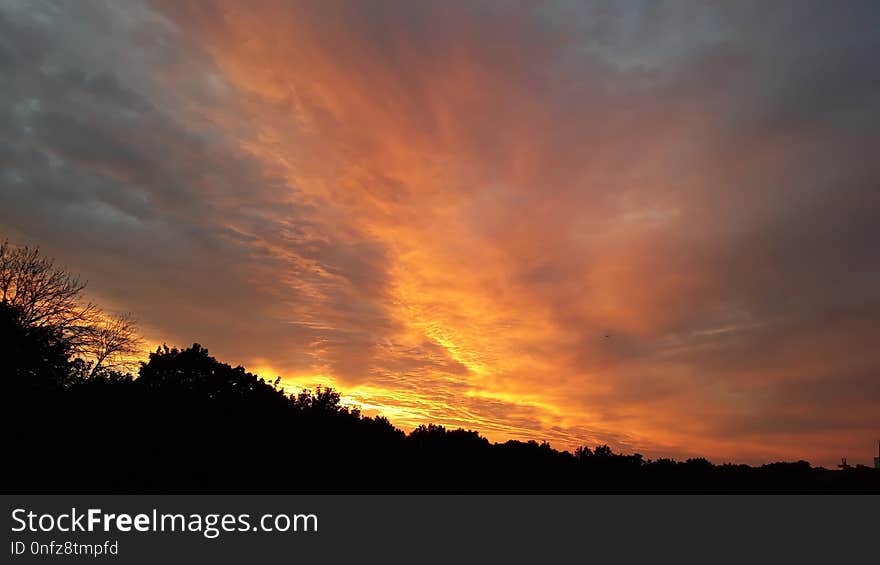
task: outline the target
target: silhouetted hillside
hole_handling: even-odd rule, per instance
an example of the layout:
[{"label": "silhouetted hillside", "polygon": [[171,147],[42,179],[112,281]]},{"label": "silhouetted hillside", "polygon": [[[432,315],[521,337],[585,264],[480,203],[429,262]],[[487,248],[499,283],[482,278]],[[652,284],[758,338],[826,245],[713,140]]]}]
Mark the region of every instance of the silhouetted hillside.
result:
[{"label": "silhouetted hillside", "polygon": [[713,465],[704,459],[647,461],[640,455],[615,454],[606,446],[578,449],[575,454],[557,451],[545,443],[511,441],[494,445],[474,431],[450,430],[435,425],[421,426],[407,435],[382,417],[367,417],[340,404],[339,394],[329,388],[289,395],[240,367],[232,367],[213,358],[199,344],[183,350],[160,347],[140,368],[136,377],[109,368],[96,371],[81,359],[72,360],[63,334],[51,327],[28,327],[16,309],[0,302],[0,374],[5,384],[6,490],[27,491],[149,492],[200,491],[220,492],[415,491],[585,491],[880,491],[880,472],[862,467],[836,472],[810,466],[808,462],[776,463],[755,468],[743,465]]}]

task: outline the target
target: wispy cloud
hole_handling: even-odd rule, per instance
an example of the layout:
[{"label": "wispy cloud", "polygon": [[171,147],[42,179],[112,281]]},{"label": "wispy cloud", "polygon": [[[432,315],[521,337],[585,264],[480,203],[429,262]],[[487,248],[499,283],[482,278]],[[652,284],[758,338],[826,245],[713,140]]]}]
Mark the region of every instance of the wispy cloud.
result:
[{"label": "wispy cloud", "polygon": [[90,279],[92,291],[142,318],[151,336],[181,343],[199,340],[223,358],[283,374],[289,384],[332,383],[369,408],[377,406],[406,426],[429,420],[484,430],[494,439],[532,437],[567,447],[594,440],[655,455],[709,454],[716,459],[808,458],[827,464],[868,451],[879,424],[880,356],[876,351],[880,263],[876,259],[880,171],[874,157],[880,113],[880,68],[877,64],[879,11],[871,2],[710,4],[694,2],[532,3],[165,2],[100,4],[11,3],[0,17],[2,161],[0,224],[11,236],[38,242]]}]

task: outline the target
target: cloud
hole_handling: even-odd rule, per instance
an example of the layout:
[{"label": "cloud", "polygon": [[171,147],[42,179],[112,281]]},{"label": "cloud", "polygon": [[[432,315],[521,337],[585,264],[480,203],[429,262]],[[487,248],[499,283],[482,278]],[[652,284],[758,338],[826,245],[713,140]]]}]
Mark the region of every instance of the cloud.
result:
[{"label": "cloud", "polygon": [[365,405],[382,407],[406,425],[432,420],[484,430],[493,438],[538,437],[567,448],[589,439],[657,455],[709,454],[718,459],[810,458],[826,464],[874,445],[879,358],[873,350],[880,264],[874,260],[880,172],[873,157],[878,116],[877,9],[871,2],[718,5],[692,2],[543,4],[279,2],[157,2],[94,6],[68,14],[64,5],[26,3],[4,10],[2,43],[4,162],[0,226],[46,246],[94,280],[93,290],[142,318],[158,336],[177,341],[201,340],[219,355],[284,373],[290,383],[331,382]]},{"label": "cloud", "polygon": [[[374,347],[394,327],[384,307],[387,261],[383,244],[350,228],[331,224],[316,216],[321,199],[302,195],[276,167],[261,160],[245,146],[259,131],[248,125],[246,115],[234,115],[240,95],[200,51],[184,51],[179,30],[161,16],[138,6],[92,7],[81,11],[60,4],[27,4],[9,9],[3,18],[4,111],[3,145],[8,148],[2,186],[4,227],[27,241],[37,242],[91,279],[90,290],[119,308],[132,309],[155,336],[182,344],[203,339],[233,359],[270,358],[279,370],[300,371],[313,368],[316,344],[322,344],[322,358],[340,378],[357,380],[367,373]],[[350,347],[326,347],[334,341]]]}]

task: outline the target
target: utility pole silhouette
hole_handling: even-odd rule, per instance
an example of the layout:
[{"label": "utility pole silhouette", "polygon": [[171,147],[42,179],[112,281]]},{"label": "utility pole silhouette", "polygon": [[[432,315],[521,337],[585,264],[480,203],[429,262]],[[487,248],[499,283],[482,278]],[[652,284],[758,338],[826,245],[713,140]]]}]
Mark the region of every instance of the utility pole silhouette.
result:
[{"label": "utility pole silhouette", "polygon": [[874,468],[878,470],[880,470],[880,440],[878,440],[878,456],[874,458]]}]

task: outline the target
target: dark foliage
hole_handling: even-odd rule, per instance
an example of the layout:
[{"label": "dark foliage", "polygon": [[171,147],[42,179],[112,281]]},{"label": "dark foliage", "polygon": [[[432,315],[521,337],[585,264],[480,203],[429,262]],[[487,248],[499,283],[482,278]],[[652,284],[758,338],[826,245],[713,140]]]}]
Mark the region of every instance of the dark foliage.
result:
[{"label": "dark foliage", "polygon": [[0,375],[9,390],[15,395],[27,394],[26,388],[34,392],[55,390],[66,384],[71,375],[72,369],[69,359],[70,349],[67,342],[53,326],[29,326],[24,323],[19,310],[4,302],[0,302],[0,353],[2,357],[0,364]]},{"label": "dark foliage", "polygon": [[159,348],[140,368],[137,377],[105,369],[94,371],[80,361],[71,361],[64,341],[52,328],[28,326],[11,306],[0,304],[0,372],[7,389],[4,399],[7,489],[46,492],[246,492],[455,491],[459,492],[758,491],[880,491],[880,472],[862,466],[837,472],[810,466],[808,462],[776,463],[755,468],[743,465],[714,465],[704,459],[646,461],[641,455],[618,455],[606,446],[578,448],[574,453],[556,451],[547,443],[510,441],[494,445],[474,431],[449,430],[437,425],[420,426],[407,436],[383,417],[367,417],[342,405],[338,393],[326,387],[291,395],[243,369],[219,362],[197,343],[188,349]]}]

